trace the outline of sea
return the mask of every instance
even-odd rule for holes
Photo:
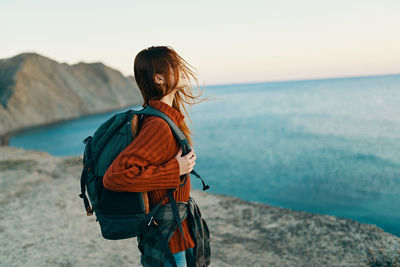
[[[206,192],[223,194],[294,210],[338,216],[378,226],[395,235],[400,236],[400,75],[358,77],[216,85],[205,86],[202,97],[210,97],[205,101],[187,108],[190,119],[188,123],[193,135],[193,147],[197,156],[195,169],[211,188]],[[8,142],[10,146],[46,151],[55,156],[82,155],[84,147],[83,139],[92,134],[107,118],[130,107],[110,112],[93,115],[28,130],[11,137]],[[191,176],[192,188],[201,189],[203,185],[195,176]],[[141,106],[132,106],[133,110]]]

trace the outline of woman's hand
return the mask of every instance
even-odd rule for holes
[[[182,155],[182,148],[180,148],[176,156],[175,157],[177,160],[179,164],[180,170],[180,175],[183,175],[192,171],[195,164],[196,157],[197,157],[195,153],[193,148],[189,153],[184,156],[180,156]]]

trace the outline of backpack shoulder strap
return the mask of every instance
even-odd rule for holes
[[[132,121],[131,120],[131,125],[132,135],[134,139],[138,134],[139,128],[139,115],[137,114],[133,114]]]
[[[174,135],[182,148],[182,156],[186,155],[187,154],[191,151],[191,148],[187,139],[185,135],[180,129],[167,115],[160,111],[148,105],[146,107],[141,110],[137,111],[133,111],[137,114],[140,114],[157,116],[165,120],[169,125]],[[207,185],[201,177],[196,171],[192,170],[190,173],[194,175],[201,180],[203,187],[203,191],[205,191],[209,189],[209,185]],[[187,175],[187,174],[183,175],[185,179],[185,183],[186,183]]]
[[[174,135],[177,139],[182,148],[182,155],[185,155],[190,152],[191,148],[190,149],[189,143],[186,137],[182,131],[180,129],[167,115],[160,111],[150,106],[146,106],[146,107],[139,111],[136,111],[137,114],[141,114],[148,115],[157,116],[165,120],[169,125]]]
[[[134,113],[132,117],[131,124],[132,137],[134,138],[138,135],[140,124],[140,115],[136,113]],[[149,200],[148,196],[148,192],[140,192],[144,207],[145,211],[145,214],[149,214],[150,210]]]

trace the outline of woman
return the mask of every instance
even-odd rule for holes
[[[193,207],[192,211],[198,209],[190,195],[191,182],[189,174],[195,165],[196,155],[193,148],[187,155],[182,156],[182,151],[169,126],[163,119],[156,116],[144,116],[139,133],[130,145],[121,152],[108,169],[103,178],[104,188],[115,191],[148,192],[149,204],[151,208],[161,201],[166,210],[170,198],[166,198],[168,189],[177,188],[173,195],[178,204],[183,205]],[[144,101],[143,107],[149,105],[167,115],[183,132],[192,147],[191,133],[181,112],[182,108],[187,112],[183,102],[193,105],[184,99],[196,100],[192,94],[189,80],[189,76],[193,77],[197,84],[197,79],[184,60],[170,46],[153,46],[138,53],[134,61],[134,73],[137,84],[142,94]],[[164,237],[168,242],[168,246],[178,266],[187,266],[185,255],[196,255],[196,266],[206,266],[210,263],[208,229],[200,214],[196,224],[190,222],[188,215],[182,222],[183,237],[179,228],[175,226],[175,230],[171,230],[169,235]],[[142,253],[141,262],[144,266],[171,266],[171,262],[163,251],[152,252],[161,246],[156,238],[152,239],[154,243],[150,243],[151,238],[141,235],[138,239],[139,249]],[[156,218],[152,230],[162,226],[162,222]],[[187,173],[187,179],[182,181],[180,177]]]

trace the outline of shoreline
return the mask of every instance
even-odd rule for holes
[[[367,222],[361,221],[355,218],[345,217],[347,216],[342,216],[330,213],[321,213],[300,209],[295,209],[291,207],[283,206],[276,204],[273,205],[269,203],[256,200],[251,200],[241,197],[237,196],[227,193],[218,193],[214,192],[210,194],[217,195],[223,197],[227,197],[236,198],[246,202],[248,202],[259,205],[265,205],[274,207],[282,209],[286,209],[295,212],[302,212],[310,214],[317,216],[331,216],[339,219],[348,220],[361,224],[369,225],[369,226],[378,228],[382,231],[389,234],[394,236],[400,238],[400,234],[396,233],[399,231],[393,232],[387,230],[373,222]],[[71,155],[66,156],[60,155],[52,155],[48,152],[43,150],[30,149],[10,146],[0,146],[0,150],[3,147],[7,147],[29,151],[49,154],[50,157],[62,159],[69,158],[82,158],[83,154]],[[203,191],[200,189],[192,188],[194,190]],[[209,192],[204,192],[207,193]]]
[[[271,207],[275,207],[281,209],[289,210],[293,212],[297,212],[311,214],[317,216],[330,216],[339,219],[352,221],[356,223],[367,225],[372,226],[370,227],[375,227],[386,233],[394,236],[400,238],[400,234],[395,233],[389,231],[374,223],[368,222],[364,222],[353,218],[337,215],[330,213],[322,213],[314,212],[306,210],[299,209],[295,209],[291,207],[283,206],[276,204],[272,204],[265,202],[255,200],[251,200],[241,197],[236,196],[228,193],[221,193],[213,192],[209,194],[211,194],[223,197],[233,198],[243,200],[241,201],[252,203],[256,205],[266,205]],[[71,158],[82,158],[83,154],[64,156],[51,155],[51,154],[45,151],[41,150],[29,149],[17,147],[9,146],[7,147],[18,149],[35,152],[44,153],[48,154],[51,157],[60,159]],[[193,188],[191,189],[203,192],[200,186],[198,190],[197,188]],[[207,191],[203,193],[208,193]],[[0,148],[1,150],[1,145]]]
[[[70,121],[77,120],[106,113],[116,111],[123,110],[131,107],[140,106],[140,104],[130,104],[125,106],[116,108],[112,108],[88,114],[84,114],[82,115],[69,118],[65,118],[37,125],[33,125],[16,129],[0,136],[0,146],[9,146],[9,139],[14,136],[35,129],[39,129],[43,127],[55,125],[63,123]],[[329,213],[324,213],[312,212],[305,210],[297,210],[290,207],[282,206],[278,206],[278,207],[291,209],[295,211],[302,211],[320,215],[327,215],[334,216],[340,218],[348,219],[353,220],[357,222],[366,224],[375,225],[380,228],[382,227],[373,222],[368,222],[360,221],[355,218],[344,217]],[[400,233],[398,231],[394,232],[392,231],[387,233],[389,233],[395,236],[400,237]],[[253,202],[264,204],[268,204],[268,203],[257,200]],[[250,201],[242,197],[241,199],[248,201]],[[7,142],[2,143],[4,140]],[[229,196],[237,197],[233,195]],[[389,231],[385,229],[384,231]]]
[[[68,121],[71,121],[88,117],[96,115],[104,114],[110,112],[117,111],[129,108],[133,106],[140,106],[143,104],[141,103],[139,104],[132,104],[125,106],[117,108],[113,108],[105,110],[95,112],[87,114],[84,114],[72,117],[65,118],[51,121],[38,124],[31,125],[14,129],[0,134],[0,147],[5,146],[9,146],[9,142],[10,138],[16,135],[36,129],[43,128],[41,127],[51,126],[64,123]]]
[[[94,266],[102,265],[109,266],[121,265],[139,266],[140,254],[135,239],[112,241],[102,239],[95,216],[87,216],[79,196],[80,174],[83,166],[79,156],[52,156],[46,152],[10,147],[0,147],[0,213],[4,216],[0,223],[0,239],[4,241],[2,245],[4,253],[0,257],[0,262],[7,265],[61,266],[86,266],[89,262]],[[216,193],[206,192],[193,188],[190,193],[199,206],[210,231],[212,254],[211,266],[376,266],[400,266],[400,239],[376,226],[362,223],[349,219],[297,211]]]

